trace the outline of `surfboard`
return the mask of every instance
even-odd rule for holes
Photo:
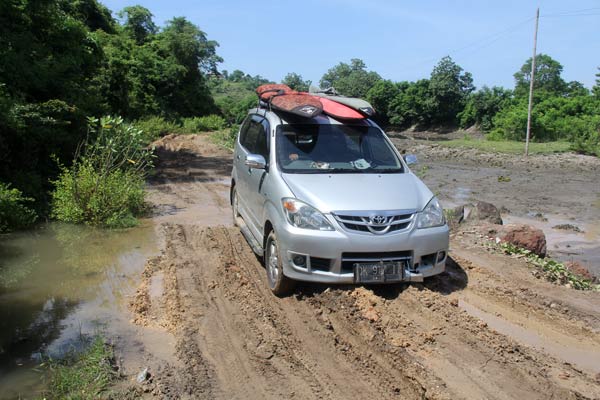
[[[288,86],[284,84],[265,84],[260,86],[256,90],[257,94],[261,100],[266,101],[270,100],[272,97],[288,93],[297,93]]]
[[[304,93],[292,92],[293,93],[280,94],[276,95],[271,98],[269,103],[273,109],[291,113],[299,116],[312,118],[322,113],[323,111],[323,106],[319,98]]]
[[[341,103],[331,100],[326,97],[313,97],[322,103],[323,112],[324,112],[334,118],[339,119],[363,119],[366,117],[364,115],[352,108]]]
[[[375,110],[369,102],[363,99],[350,97],[342,96],[337,93],[334,88],[331,88],[323,90],[313,86],[311,86],[309,90],[310,94],[331,100],[347,106],[352,108],[362,114],[366,117],[371,117],[375,115]]]
[[[282,84],[266,84],[258,87],[256,91],[261,101],[265,102],[272,109],[286,112],[304,117],[313,117],[322,113],[323,107],[319,99],[306,93],[301,93],[293,90],[286,85]]]

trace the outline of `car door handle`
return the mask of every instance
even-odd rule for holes
[[[239,160],[241,159],[241,156],[239,154],[235,157]]]

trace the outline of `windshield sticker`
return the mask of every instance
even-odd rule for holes
[[[322,169],[328,169],[330,168],[330,164],[326,162],[313,162],[310,164],[311,168]]]
[[[370,163],[363,159],[359,159],[352,162],[350,163],[357,169],[367,169],[371,166]]]

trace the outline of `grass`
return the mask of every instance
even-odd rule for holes
[[[114,355],[112,347],[106,344],[102,338],[96,337],[88,349],[82,353],[75,353],[61,361],[50,360],[42,365],[48,368],[50,380],[47,389],[43,395],[42,399],[74,399],[81,400],[102,398],[111,384],[119,377],[114,368]]]
[[[546,279],[557,284],[568,285],[573,288],[579,290],[585,290],[600,291],[600,285],[571,272],[564,264],[549,258],[542,258],[528,250],[515,246],[509,243],[500,243],[499,248],[506,254],[523,256],[528,263],[538,268],[543,274]]]
[[[443,146],[457,148],[455,147],[471,148],[489,152],[513,154],[524,154],[525,143],[517,141],[493,141],[482,139],[463,138],[447,141],[440,141],[439,144]],[[570,142],[565,142],[558,141],[554,142],[535,143],[529,142],[529,154],[545,154],[560,153],[570,151]]]
[[[215,143],[232,151],[233,151],[235,142],[235,138],[237,133],[237,127],[233,127],[221,130],[210,132],[210,139]]]

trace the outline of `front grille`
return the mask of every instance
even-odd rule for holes
[[[311,269],[314,270],[329,272],[331,263],[331,259],[322,258],[314,257],[310,257],[310,261]]]
[[[346,252],[342,253],[342,263],[341,267],[342,273],[353,273],[355,263],[364,263],[386,261],[392,261],[396,262],[401,261],[408,261],[410,267],[412,263],[412,251],[395,251],[393,252]]]
[[[392,232],[396,232],[408,229],[414,219],[415,211],[411,210],[405,210],[401,211],[365,212],[334,212],[333,214],[336,219],[344,228],[348,230],[381,235]]]

